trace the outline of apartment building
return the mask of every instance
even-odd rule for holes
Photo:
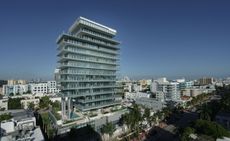
[[[121,103],[116,100],[117,90],[119,88],[116,84],[116,73],[118,69],[119,51],[119,42],[114,39],[117,32],[113,29],[90,20],[82,17],[79,17],[75,22],[69,29],[67,33],[61,34],[57,40],[59,55],[58,53],[59,61],[60,78],[62,101],[62,119],[69,119],[74,107],[81,111],[86,111],[116,105]]]

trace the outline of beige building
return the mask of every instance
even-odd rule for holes
[[[3,95],[3,89],[4,88],[0,87],[0,95]]]
[[[27,83],[26,80],[8,80],[7,83],[9,85],[15,85],[19,84],[24,85]]]
[[[212,77],[210,78],[206,77],[208,78],[204,77],[202,79],[201,77],[198,81],[198,84],[201,85],[206,85],[213,84],[214,83],[214,79]]]

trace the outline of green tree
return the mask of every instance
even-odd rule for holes
[[[230,93],[225,93],[222,98],[221,101],[221,110],[225,112],[230,112]]]
[[[141,113],[139,108],[138,105],[134,104],[132,109],[130,109],[130,112],[123,115],[124,122],[127,126],[129,131],[131,131],[131,129],[137,132],[137,136],[139,133],[139,126],[140,122],[142,119]]]
[[[45,132],[47,133],[48,127],[50,123],[49,118],[49,117],[48,113],[43,113],[42,116],[42,120],[43,126],[42,126]]]
[[[152,123],[156,123],[157,121],[157,115],[155,114],[151,116],[150,119],[150,126],[152,126]]]
[[[3,120],[8,120],[12,118],[12,115],[9,113],[5,113],[1,115],[0,116],[0,122],[5,121]]]
[[[9,96],[14,96],[14,93],[10,93]]]
[[[45,96],[40,99],[39,107],[42,109],[48,108],[50,103],[49,97],[47,96]]]
[[[9,98],[8,103],[8,109],[21,109],[22,107],[21,102],[22,98]]]
[[[182,141],[189,141],[190,140],[190,136],[189,138],[190,134],[193,134],[195,131],[196,130],[190,127],[186,127],[183,131],[183,132],[180,138],[181,140]]]
[[[52,106],[53,110],[58,111],[62,110],[61,109],[61,103],[58,101],[54,101],[56,102],[50,102]]]
[[[103,126],[101,129],[102,134],[109,134],[109,138],[110,137],[112,136],[114,131],[115,131],[115,127],[114,124],[113,124],[110,122],[104,125]]]
[[[204,103],[200,109],[199,108],[200,114],[200,119],[207,120],[211,121],[209,120],[211,120],[212,111],[210,107],[209,107],[207,103],[205,103],[205,105]]]
[[[146,120],[149,125],[151,125],[150,121],[151,123],[150,110],[149,108],[145,108],[143,116],[143,119],[147,119]]]
[[[194,125],[194,129],[195,128],[197,133],[208,135],[214,137],[216,140],[216,138],[220,138],[224,136],[229,137],[230,137],[230,135],[229,131],[224,128],[220,125],[214,122],[209,121],[205,120],[197,120]]]
[[[171,109],[170,109],[167,107],[166,107],[162,109],[162,112],[165,118],[170,116],[172,112]]]
[[[31,101],[28,105],[28,109],[34,110],[35,106],[36,105],[32,102]]]

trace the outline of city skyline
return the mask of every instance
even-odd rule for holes
[[[229,39],[230,35],[230,8],[229,10],[230,2],[226,1],[193,1],[189,2],[181,1],[169,1],[165,2],[153,1],[140,2],[122,1],[112,2],[102,1],[98,2],[82,1],[64,1],[51,1],[47,2],[45,1],[33,2],[25,0],[18,2],[7,1],[1,2],[0,9],[1,24],[0,29],[1,46],[0,59],[1,68],[0,75],[0,79],[31,79],[36,78],[49,79],[53,78],[54,69],[56,68],[57,55],[56,48],[56,37],[64,31],[66,32],[68,27],[80,16],[92,19],[97,22],[102,23],[118,30],[117,39],[122,42],[121,49],[120,74],[123,76],[127,75],[132,78],[158,77],[165,76],[170,78],[177,77],[185,77],[194,78],[204,76],[225,77],[230,75],[229,71],[230,65],[228,62],[230,49],[229,47],[230,43]],[[81,7],[77,7],[78,4],[87,5],[89,3],[88,8]]]

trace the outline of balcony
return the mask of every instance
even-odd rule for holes
[[[121,101],[120,100],[117,100],[110,102],[98,105],[87,106],[77,105],[75,106],[82,111],[86,111],[90,110],[97,109],[110,106],[115,105],[117,105],[121,103]]]
[[[93,51],[83,50],[72,49],[66,48],[68,49],[62,49],[58,55],[56,56],[62,57],[60,56],[66,52],[67,53],[73,53],[75,54],[88,56],[97,57],[107,59],[116,60],[120,60],[117,55],[117,57],[112,57],[107,55],[103,55],[94,51],[92,52]]]
[[[115,88],[120,86],[114,85],[102,85],[100,86],[81,86],[69,87],[65,87],[62,89],[63,91],[70,90],[86,89],[91,89],[104,88]]]
[[[86,59],[80,59],[76,57],[64,56],[65,57],[61,57],[61,58],[58,62],[66,61],[67,60],[71,60],[85,62],[90,62],[100,64],[104,64],[113,65],[117,66],[119,64],[117,63],[107,62],[103,61],[99,61]]]
[[[79,101],[77,102],[83,103],[87,103],[99,101],[112,100],[116,98],[112,96],[110,97],[101,98],[87,99],[82,100],[84,99],[77,100]]]
[[[87,72],[83,73],[75,72],[77,73],[69,72],[62,72],[59,74],[68,75],[91,75],[95,76],[93,75],[98,76],[116,76],[115,72],[113,75],[112,73],[110,74],[103,73],[105,74],[101,73],[91,73],[93,72],[89,73]]]
[[[119,42],[111,38],[106,37],[100,34],[98,34],[94,32],[84,29],[80,29],[82,30],[79,30],[77,35],[85,34],[90,35],[96,38],[104,40],[112,43],[116,45],[121,44]]]
[[[106,67],[95,67],[83,66],[75,64],[65,63],[67,64],[60,64],[62,65],[58,68],[72,68],[70,67],[77,68],[84,68],[88,69],[103,70],[115,70],[113,71],[119,70],[115,68],[117,67],[110,67],[112,68]]]
[[[84,41],[91,43],[97,44],[98,46],[98,44],[102,46],[114,49],[120,49],[115,45],[113,45],[109,43],[106,43],[106,42],[95,39],[89,37],[81,36],[73,34],[74,35],[69,35],[74,37],[77,38],[82,39]]]
[[[98,80],[91,79],[77,80],[72,80],[68,79],[70,80],[60,80],[60,82],[113,82],[117,80],[115,79],[96,79]]]
[[[85,96],[91,96],[100,95],[109,94],[113,94],[116,92],[112,91],[103,91],[99,92],[94,92],[90,93],[86,92],[85,93],[81,92],[83,93],[73,94],[67,94],[67,96],[73,98]]]
[[[88,49],[97,51],[102,52],[114,54],[119,54],[117,53],[120,48],[116,47],[117,46],[112,46],[101,43],[97,43],[97,41],[95,41],[88,39],[85,37],[80,37],[64,34],[66,35],[62,35],[66,38],[62,37],[67,40],[60,40],[58,49],[59,49],[63,46],[68,45],[74,45],[80,47],[82,47],[84,49]],[[112,49],[107,48],[103,48],[102,46],[107,47],[105,46],[110,46]],[[83,43],[80,41],[86,42],[85,41],[89,43]],[[96,42],[96,45],[93,45],[92,42],[95,44]],[[98,45],[102,45],[101,47]],[[111,50],[113,49],[117,49],[115,50]]]

